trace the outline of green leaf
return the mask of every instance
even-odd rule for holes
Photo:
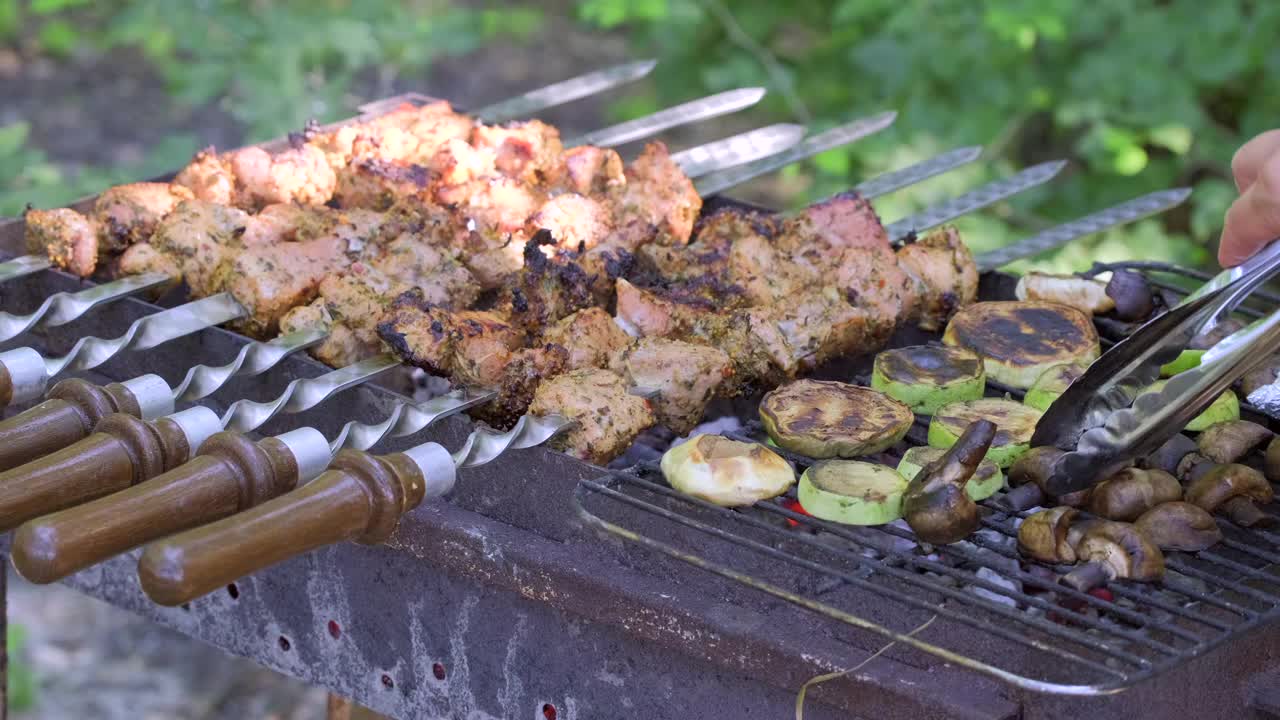
[[[1193,134],[1191,129],[1183,125],[1171,124],[1152,128],[1148,133],[1148,139],[1153,144],[1165,148],[1178,155],[1187,154],[1193,142]]]
[[[38,35],[41,46],[47,51],[56,55],[69,55],[79,43],[80,35],[77,29],[68,22],[61,20],[53,20],[44,24],[41,28]]]
[[[43,15],[47,15],[57,13],[61,11],[91,4],[93,0],[31,0],[30,4],[30,8],[33,13]]]
[[[27,122],[17,122],[4,126],[0,126],[0,159],[16,156],[23,148],[28,138],[30,127]]]
[[[1238,195],[1234,185],[1226,180],[1217,178],[1210,178],[1197,183],[1194,189],[1191,219],[1191,229],[1193,236],[1204,242],[1218,235],[1222,229],[1226,211]]]

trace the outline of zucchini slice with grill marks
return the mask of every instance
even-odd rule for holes
[[[1228,389],[1221,394],[1203,411],[1189,422],[1184,429],[1191,432],[1201,432],[1216,424],[1240,419],[1240,406],[1238,397],[1232,390]],[[1147,391],[1157,391],[1168,381],[1159,379],[1149,387]]]
[[[985,457],[966,484],[966,492],[973,501],[979,501],[990,497],[1005,487],[1005,481],[1003,473],[998,464]],[[925,467],[943,456],[947,450],[924,446],[922,447],[913,447],[904,454],[897,468],[905,480],[910,481]]]
[[[797,491],[800,504],[808,514],[829,521],[854,525],[878,525],[890,522],[902,517],[902,497],[908,485],[907,481],[894,469],[878,464],[849,460],[825,460],[810,467],[801,476]]]
[[[815,458],[854,457],[880,452],[896,444],[904,437],[914,420],[914,415],[908,406],[874,389],[838,382],[805,379],[784,385],[766,394],[760,403],[759,412],[764,427],[770,438],[781,448]]]
[[[1066,363],[1090,363],[1100,355],[1100,346],[1097,332],[1089,316],[1077,309],[1050,302],[1028,300],[983,302],[961,308],[951,320],[944,333],[943,343],[966,348],[983,357],[988,379],[1016,388],[1027,389],[1051,366]]]
[[[933,417],[928,430],[928,445],[939,448],[950,448],[972,422],[984,419],[996,424],[997,430],[986,457],[1002,468],[1007,467],[1030,448],[1030,440],[1042,413],[1036,409],[1010,399],[996,398],[985,398],[977,400],[955,403],[940,409]]]
[[[939,345],[919,345],[884,351],[875,356],[871,387],[906,404],[916,413],[931,415],[939,408],[949,403],[980,398],[984,394],[986,377],[982,360],[978,355],[964,348]]]
[[[1024,396],[1023,403],[1043,412],[1077,379],[1087,371],[1089,365],[1081,363],[1067,363],[1050,367],[1038,378]]]

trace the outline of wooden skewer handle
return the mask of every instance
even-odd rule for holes
[[[80,379],[70,379],[59,382],[48,393],[48,400],[0,423],[0,470],[8,470],[27,463],[86,438],[103,419],[112,413],[122,413],[145,419],[153,419],[173,411],[173,403],[170,389],[162,379],[154,375],[146,375],[123,383],[115,383],[101,387]],[[6,373],[0,388],[7,387],[8,378]]]
[[[15,568],[29,581],[42,584],[51,582],[150,541],[226,517],[296,487],[300,466],[290,445],[290,438],[269,438],[256,442],[234,432],[219,432],[202,445],[200,455],[185,464],[125,490],[24,523],[15,534],[11,552]],[[305,429],[317,438],[327,457],[327,445],[318,431]]]
[[[382,542],[391,535],[403,514],[416,507],[427,494],[441,494],[454,484],[454,461],[443,447],[429,442],[404,453],[376,457],[360,451],[344,450],[335,458],[332,469],[298,489],[252,509],[148,546],[139,562],[139,577],[144,591],[157,603],[171,606],[190,601],[242,577],[308,551],[345,540],[372,543]]]

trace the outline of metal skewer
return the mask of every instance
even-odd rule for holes
[[[23,316],[0,311],[0,341],[9,340],[39,325],[53,327],[71,322],[96,307],[169,282],[171,277],[163,273],[145,273],[124,278],[73,293],[60,292],[47,296],[36,310]],[[35,267],[29,260],[34,256],[25,256],[12,261],[22,267]],[[0,281],[18,276],[10,274],[0,277]]]
[[[767,92],[762,88],[741,88],[708,96],[658,111],[646,116],[587,133],[565,143],[566,147],[589,145],[601,147],[611,147],[650,137],[664,130],[723,115],[755,105]]]

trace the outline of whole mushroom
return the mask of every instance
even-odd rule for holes
[[[1271,502],[1274,497],[1274,491],[1261,472],[1244,465],[1234,463],[1214,466],[1187,487],[1185,500],[1211,513],[1222,512],[1235,523],[1244,527],[1273,525],[1273,519],[1258,509],[1257,505]]]
[[[1265,475],[1268,480],[1272,482],[1280,482],[1280,437],[1276,437],[1269,443],[1264,456]]]
[[[1126,468],[1095,486],[1089,500],[1089,510],[1094,514],[1110,520],[1133,521],[1150,509],[1162,503],[1178,500],[1182,497],[1182,487],[1174,476],[1159,469]]]
[[[1006,508],[1017,511],[1025,510],[1045,503],[1050,498],[1043,489],[1048,482],[1057,461],[1063,454],[1063,450],[1050,446],[1032,448],[1010,466],[1007,475],[1007,481],[1012,489],[999,500],[1000,504]],[[1078,507],[1085,505],[1093,488],[1087,488],[1055,499],[1059,505]]]
[[[1235,420],[1215,424],[1200,434],[1197,443],[1199,453],[1216,463],[1223,464],[1236,462],[1254,450],[1261,447],[1274,437],[1274,433],[1261,425],[1245,420]]]
[[[1115,302],[1114,314],[1119,320],[1134,321],[1145,319],[1154,311],[1154,298],[1151,286],[1142,274],[1129,270],[1122,269],[1113,272],[1104,292]]]
[[[1146,468],[1155,468],[1176,475],[1180,464],[1184,457],[1199,450],[1197,442],[1184,434],[1180,433],[1174,435],[1155,451],[1143,459],[1142,465]]]
[[[941,457],[921,470],[908,486],[903,496],[904,518],[919,539],[931,544],[947,544],[964,539],[980,526],[980,519],[977,506],[966,491],[966,485],[984,458],[995,436],[996,424],[986,420],[979,420],[970,424],[954,445]]]
[[[1162,503],[1147,511],[1135,521],[1135,526],[1141,534],[1163,550],[1199,551],[1214,545],[1222,539],[1222,532],[1211,515],[1199,506],[1183,501]]]
[[[1162,578],[1164,573],[1164,558],[1159,548],[1140,533],[1133,524],[1113,521],[1099,521],[1088,529],[1074,549],[1078,559],[1082,563],[1062,578],[1061,582],[1079,591],[1084,592],[1115,579],[1129,579],[1141,582],[1155,582]]]
[[[1240,381],[1240,389],[1241,395],[1247,397],[1257,390],[1267,385],[1274,383],[1280,373],[1280,355],[1273,355],[1264,362],[1243,376]]]
[[[1188,487],[1217,465],[1199,452],[1194,452],[1186,455],[1179,462],[1175,474],[1184,487]]]
[[[1070,530],[1080,512],[1074,508],[1060,506],[1033,513],[1023,521],[1018,530],[1018,547],[1023,554],[1042,562],[1054,564],[1074,564],[1077,558],[1073,547],[1069,541]]]

